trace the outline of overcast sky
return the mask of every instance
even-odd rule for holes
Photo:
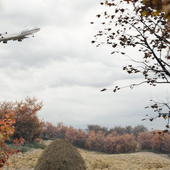
[[[168,96],[168,86],[162,85],[155,87],[144,85],[137,87],[132,90],[128,87],[114,94],[112,90],[117,85],[121,86],[140,82],[143,77],[128,74],[121,69],[127,63],[126,59],[121,56],[115,56],[110,54],[112,49],[106,45],[96,48],[94,44],[91,44],[91,41],[100,28],[100,24],[92,25],[89,22],[97,20],[95,16],[103,11],[102,7],[99,0],[44,0],[0,0],[0,8],[1,34],[7,30],[8,34],[20,31],[27,28],[36,27],[42,28],[34,37],[23,40],[23,42],[10,41],[6,44],[0,43],[0,101],[19,101],[27,97],[36,97],[39,102],[43,101],[44,106],[38,114],[39,118],[53,123],[62,122],[68,126],[72,126],[76,128],[86,128],[88,124],[96,124],[110,128],[116,126],[120,126],[124,127],[128,125],[137,126],[135,125],[142,124],[149,128],[164,129],[167,122],[161,118],[152,122],[140,120],[147,114],[154,115],[151,110],[143,109],[150,103],[150,99],[157,99],[164,102]],[[111,89],[105,92],[99,92],[104,88]],[[131,52],[134,56],[138,53]]]

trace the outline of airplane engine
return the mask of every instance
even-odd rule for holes
[[[7,32],[6,32],[2,33],[0,33],[0,37],[1,35],[3,39],[3,35],[7,34]]]
[[[5,33],[0,33],[0,36],[7,34],[7,32],[3,32]]]

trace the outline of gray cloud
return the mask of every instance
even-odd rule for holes
[[[126,59],[128,58],[117,55],[110,55],[112,49],[106,45],[96,48],[94,44],[90,44],[93,37],[100,28],[96,25],[94,26],[90,24],[90,21],[95,21],[95,15],[101,12],[102,9],[98,0],[85,0],[81,1],[77,0],[72,1],[66,0],[59,1],[53,0],[17,0],[13,1],[7,0],[2,0],[0,10],[1,28],[0,32],[8,31],[9,34],[15,32],[21,31],[23,29],[36,26],[42,28],[39,32],[35,34],[35,37],[30,37],[22,42],[15,42],[11,41],[6,44],[0,43],[0,89],[1,93],[0,100],[5,100],[9,101],[21,100],[27,96],[31,97],[36,96],[39,101],[44,101],[44,108],[38,113],[39,117],[54,123],[59,122],[76,127],[85,128],[87,124],[99,124],[103,126],[110,127],[117,125],[130,125],[134,126],[142,123],[149,127],[164,128],[162,121],[150,124],[147,122],[141,122],[141,118],[145,116],[146,110],[143,108],[149,103],[149,99],[154,96],[160,98],[165,92],[167,88],[160,86],[154,88],[146,85],[138,87],[132,90],[128,88],[122,90],[117,93],[111,92],[116,85],[124,86],[135,82],[140,82],[142,77],[137,75],[128,75],[121,67],[131,62]],[[129,50],[131,56],[138,55],[137,51]],[[101,94],[100,90],[105,87],[109,90]],[[149,111],[150,115],[153,112]]]

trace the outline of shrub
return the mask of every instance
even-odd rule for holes
[[[16,154],[20,151],[15,147],[9,148],[7,144],[4,142],[10,140],[12,135],[14,134],[15,130],[13,125],[15,124],[15,120],[13,118],[14,113],[10,112],[9,114],[7,111],[3,113],[7,114],[5,115],[0,115],[2,116],[0,120],[0,170],[5,164],[5,162],[8,168],[9,164],[9,161],[8,163],[9,156],[14,154],[15,152]],[[14,145],[18,145],[24,142],[24,139],[20,138],[19,140],[17,139],[16,139],[12,141],[16,144]],[[6,101],[4,104],[6,105]]]
[[[95,133],[95,138],[94,142],[96,143],[93,144],[93,148],[98,151],[104,151],[104,147],[105,137],[104,138],[105,134],[105,133],[102,132],[104,131],[99,131],[96,135]]]
[[[71,126],[69,127],[68,128],[65,135],[65,139],[69,141],[70,143],[75,144],[76,144],[76,140],[78,132],[77,129],[76,129]]]
[[[84,145],[86,149],[91,149],[89,150],[94,149],[95,137],[95,132],[93,131],[89,131],[87,135],[87,137],[85,145]]]
[[[151,132],[154,133],[152,139],[152,150],[157,151],[166,152],[170,151],[169,149],[170,143],[170,135],[166,133],[165,134],[161,133],[158,133],[162,131],[156,130]]]
[[[13,111],[15,115],[16,123],[15,125],[14,123],[15,131],[13,135],[13,138],[17,138],[22,137],[26,140],[24,141],[34,141],[34,139],[38,138],[40,135],[43,129],[42,129],[44,125],[44,122],[38,118],[37,113],[41,109],[43,105],[42,102],[36,104],[37,100],[35,97],[32,99],[28,97],[25,100],[25,101],[16,102],[14,105]]]
[[[20,151],[21,152],[23,153],[29,151],[30,149],[30,147],[25,146],[21,146]]]
[[[43,149],[47,146],[46,145],[36,142],[31,142],[26,145],[26,147],[32,148],[37,148],[35,149],[39,148]]]
[[[124,134],[120,136],[121,135],[117,135],[116,137],[115,133],[113,134],[109,134],[105,140],[104,151],[107,153],[119,153],[134,152],[136,148],[137,145],[137,141],[136,143],[135,138],[133,134]]]
[[[78,131],[78,133],[76,137],[76,143],[75,144],[82,148],[86,147],[85,146],[86,140],[87,140],[87,136],[85,132],[79,128]]]
[[[89,132],[88,132],[86,141],[85,145],[85,149],[86,148],[91,150],[104,151],[104,147],[103,149],[104,145],[105,137],[104,138],[105,134],[106,133],[104,133],[101,131],[100,131],[97,133],[93,132],[95,131],[91,131]]]
[[[140,149],[145,150],[145,149],[149,150],[152,149],[152,134],[151,134],[148,132],[142,132],[140,133],[139,133],[137,141],[139,142],[140,148]]]
[[[57,131],[55,126],[51,123],[50,122],[46,122],[43,128],[42,134],[45,139],[48,134],[48,139],[52,139],[55,138],[56,134],[56,130]]]
[[[59,122],[56,127],[56,134],[55,138],[58,138],[65,139],[65,135],[67,131],[68,127],[63,125],[63,123],[61,122]]]
[[[110,134],[106,137],[105,141],[104,150],[106,153],[111,153],[109,154],[113,153],[116,153],[117,140],[119,137],[119,135],[115,136],[111,134]]]

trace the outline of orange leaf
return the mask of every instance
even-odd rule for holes
[[[10,163],[8,161],[7,163],[7,167],[9,167]]]

